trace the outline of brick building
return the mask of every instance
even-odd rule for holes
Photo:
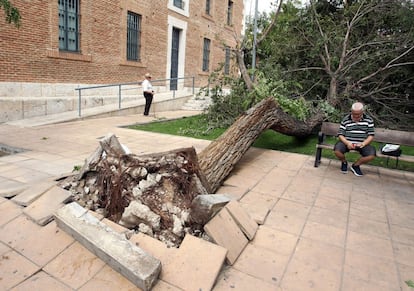
[[[76,95],[75,88],[88,85],[121,83],[141,81],[145,72],[151,72],[154,79],[164,79],[188,77],[194,77],[196,87],[205,86],[210,73],[224,64],[223,69],[231,74],[236,72],[232,67],[233,60],[229,49],[235,46],[235,35],[241,35],[243,20],[243,0],[154,0],[150,1],[138,0],[101,0],[93,1],[83,0],[34,1],[12,0],[13,5],[19,9],[22,19],[20,28],[6,23],[4,17],[0,17],[0,104],[2,109],[0,113],[0,122],[41,114],[45,106],[59,101],[61,109],[49,105],[49,112],[59,110],[73,110]],[[177,82],[172,81],[165,86],[167,90],[177,90]]]

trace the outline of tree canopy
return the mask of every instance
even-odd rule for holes
[[[339,118],[340,114],[349,111],[351,102],[360,101],[368,105],[369,112],[379,126],[414,130],[414,7],[412,1],[406,0],[337,1],[319,0],[312,0],[308,6],[300,7],[290,1],[283,4],[277,16],[277,20],[272,28],[262,40],[257,50],[258,63],[257,68],[269,82],[283,82],[285,91],[289,92],[289,98],[293,100],[303,98],[315,106],[325,105],[325,109],[329,107],[338,113],[329,115],[331,119]],[[259,31],[264,31],[270,22],[271,16],[264,15],[259,22]]]

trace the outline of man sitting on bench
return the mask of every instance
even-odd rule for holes
[[[370,144],[374,138],[375,131],[373,121],[371,117],[364,113],[364,105],[358,101],[352,105],[351,112],[344,117],[340,124],[338,135],[339,140],[334,147],[334,152],[336,156],[341,162],[341,170],[344,174],[348,172],[348,165],[345,154],[351,150],[354,150],[359,152],[361,156],[357,161],[352,164],[350,168],[356,176],[362,176],[363,174],[360,168],[361,165],[369,162],[375,158],[376,153],[376,149]]]

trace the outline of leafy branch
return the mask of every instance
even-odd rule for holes
[[[6,21],[9,23],[14,23],[16,27],[19,27],[20,26],[21,16],[19,10],[11,4],[9,0],[0,0],[0,8],[3,8],[5,12]]]

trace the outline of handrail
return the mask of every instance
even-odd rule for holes
[[[119,105],[118,106],[120,110],[121,108],[121,91],[122,86],[141,85],[143,81],[139,81],[137,82],[119,83],[102,85],[88,86],[75,88],[78,92],[78,113],[80,118],[81,116],[81,110],[82,90],[97,89],[101,88],[118,87],[118,101]],[[178,83],[179,80],[192,79],[192,93],[194,96],[195,90],[195,77],[193,76],[191,77],[181,77],[177,78],[161,79],[152,80],[151,82],[153,85],[157,83],[160,83],[168,81],[171,85],[171,81],[175,81]],[[169,91],[173,91],[173,98],[175,98],[175,91],[177,90],[171,90]],[[126,89],[129,90],[133,90],[131,89]]]

